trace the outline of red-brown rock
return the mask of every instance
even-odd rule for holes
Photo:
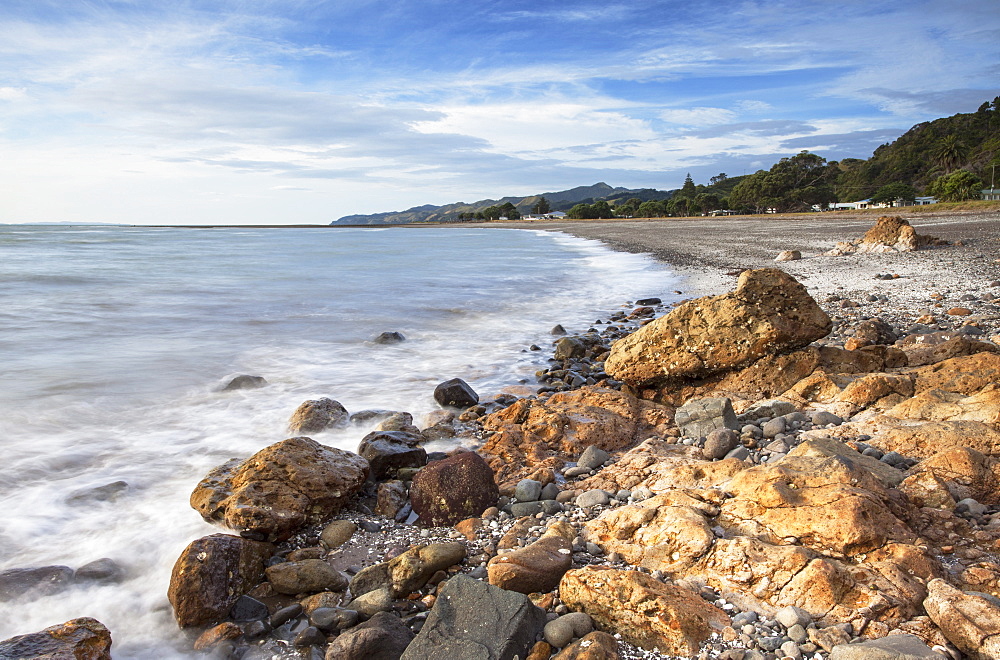
[[[449,526],[470,517],[479,516],[483,511],[497,503],[499,491],[495,481],[493,471],[483,458],[473,452],[459,452],[443,460],[431,462],[414,476],[410,490],[410,499],[413,510],[419,517],[420,524],[427,526]]]
[[[110,631],[96,619],[84,617],[49,627],[39,632],[17,636],[0,642],[0,658],[15,660],[22,659],[53,660],[111,660],[111,652],[112,640]]]

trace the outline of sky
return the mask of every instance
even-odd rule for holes
[[[632,0],[505,0],[156,0],[0,0],[0,222],[110,222],[132,224],[325,224],[343,215],[556,191],[603,181],[615,187],[677,189],[689,172],[698,184],[719,173],[748,174],[805,149],[832,160],[869,157],[878,145],[892,141],[916,123],[975,109],[1000,94],[1000,11],[996,0]]]

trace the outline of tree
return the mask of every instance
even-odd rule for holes
[[[962,163],[968,150],[955,134],[949,134],[940,140],[935,150],[935,158],[947,174]]]
[[[964,201],[974,199],[979,199],[984,185],[980,179],[967,170],[958,170],[950,174],[944,175],[934,180],[928,187],[926,192],[941,201],[950,202]]]
[[[761,170],[737,183],[730,195],[731,204],[739,208],[752,209],[759,213],[768,211],[787,212],[809,210],[813,204],[825,205],[836,200],[832,184],[839,172],[837,165],[827,166],[825,159],[806,150],[792,157],[783,158],[768,171]]]
[[[614,214],[618,217],[635,217],[642,202],[638,197],[633,197],[614,207]]]
[[[695,197],[697,189],[689,172],[688,173],[682,186],[682,188],[674,195],[692,199]]]
[[[550,204],[546,198],[543,196],[531,207],[531,212],[538,215],[544,215],[551,212],[551,208]]]
[[[651,218],[662,217],[666,216],[666,210],[662,201],[650,201],[642,202],[637,208],[635,215],[635,217]]]
[[[613,217],[613,212],[607,201],[603,200],[599,200],[591,206],[593,218],[598,219],[609,219]]]
[[[574,219],[591,219],[593,211],[591,205],[581,203],[573,206],[567,213],[567,217]]]
[[[487,220],[494,221],[499,220],[502,214],[501,207],[493,205],[482,209],[481,213],[483,217]]]
[[[894,204],[898,199],[908,203],[914,203],[916,196],[916,192],[912,186],[908,184],[899,182],[884,184],[871,198],[871,202],[876,203],[887,203]]]
[[[709,181],[710,185],[715,186],[725,181],[729,178],[726,173],[719,173],[718,175],[711,177]]]
[[[500,217],[504,217],[510,220],[520,220],[521,214],[511,202],[507,202],[499,207],[500,213]]]
[[[715,195],[708,193],[700,193],[695,199],[696,204],[698,205],[703,212],[707,212],[721,208],[720,199]]]

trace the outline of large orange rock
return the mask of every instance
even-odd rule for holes
[[[735,291],[725,295],[701,298],[681,304],[669,313],[615,343],[604,365],[608,373],[634,387],[651,387],[683,379],[696,379],[743,367],[765,356],[795,350],[827,335],[831,329],[831,320],[793,277],[778,269],[760,269],[741,273]]]
[[[199,626],[224,618],[238,598],[248,592],[264,580],[265,572],[264,562],[274,553],[274,547],[269,543],[257,542],[230,535],[216,534],[195,540],[185,548],[173,567],[168,592],[168,599],[173,607],[179,627]]]
[[[497,481],[502,484],[517,480],[539,467],[560,468],[566,460],[575,460],[590,444],[609,451],[628,448],[651,435],[660,434],[669,426],[673,413],[672,408],[641,400],[627,393],[604,387],[588,386],[573,391],[555,394],[546,400],[521,399],[507,408],[483,418],[483,429],[494,432],[481,449],[497,475]]]
[[[1000,657],[1000,607],[982,597],[965,593],[948,584],[941,578],[928,583],[928,595],[924,603],[927,613],[951,643],[974,660],[995,660]]]
[[[966,447],[954,447],[938,453],[922,461],[910,471],[914,478],[920,475],[930,475],[933,482],[946,485],[947,490],[938,498],[944,505],[948,503],[944,495],[949,495],[957,501],[971,497],[983,504],[990,505],[1000,504],[1000,460]],[[911,490],[917,490],[917,484],[927,484],[929,479],[925,476],[916,483],[911,482]],[[925,502],[932,499],[930,495],[924,495]]]
[[[196,487],[190,498],[191,505],[207,520],[223,523],[234,530],[253,532],[268,540],[284,540],[307,522],[317,522],[338,512],[343,506],[363,485],[369,473],[368,462],[356,454],[322,445],[307,437],[295,437],[273,444],[243,461],[234,459],[212,470]]]
[[[877,549],[890,540],[912,542],[916,535],[892,512],[906,505],[894,497],[872,473],[843,457],[787,456],[776,463],[757,466],[737,473],[726,488],[734,496],[723,503],[721,519],[724,525],[772,543],[782,543],[784,539],[793,538],[803,545],[830,556],[851,557]]]
[[[111,652],[112,640],[110,631],[96,619],[84,617],[49,627],[39,632],[17,636],[0,642],[0,658],[54,660],[112,660]]]
[[[1000,355],[993,353],[978,353],[973,355],[951,358],[926,367],[921,367],[911,371],[915,379],[915,390],[917,394],[934,389],[954,393],[971,395],[1000,380]]]
[[[898,418],[937,421],[947,421],[958,420],[983,422],[995,426],[1000,424],[1000,386],[991,384],[968,396],[962,394],[939,389],[928,389],[907,400],[902,401],[886,411],[887,415]]]
[[[661,653],[691,657],[697,655],[701,643],[730,624],[730,619],[723,611],[705,601],[695,593],[676,585],[667,585],[641,572],[593,566],[567,572],[560,583],[559,590],[561,600],[571,609],[588,613],[601,631],[620,634],[623,639],[648,650],[657,650]]]
[[[907,357],[908,365],[912,367],[931,365],[951,358],[970,355],[983,352],[998,353],[1000,349],[996,344],[976,340],[964,335],[959,335],[941,343],[935,344],[912,343],[901,347]]]

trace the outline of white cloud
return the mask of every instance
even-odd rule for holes
[[[22,88],[8,87],[0,87],[0,101],[18,101],[27,98],[27,94],[26,89]]]
[[[688,126],[707,126],[726,123],[734,120],[736,116],[735,112],[721,108],[707,107],[694,107],[663,110],[659,116],[666,122]]]

